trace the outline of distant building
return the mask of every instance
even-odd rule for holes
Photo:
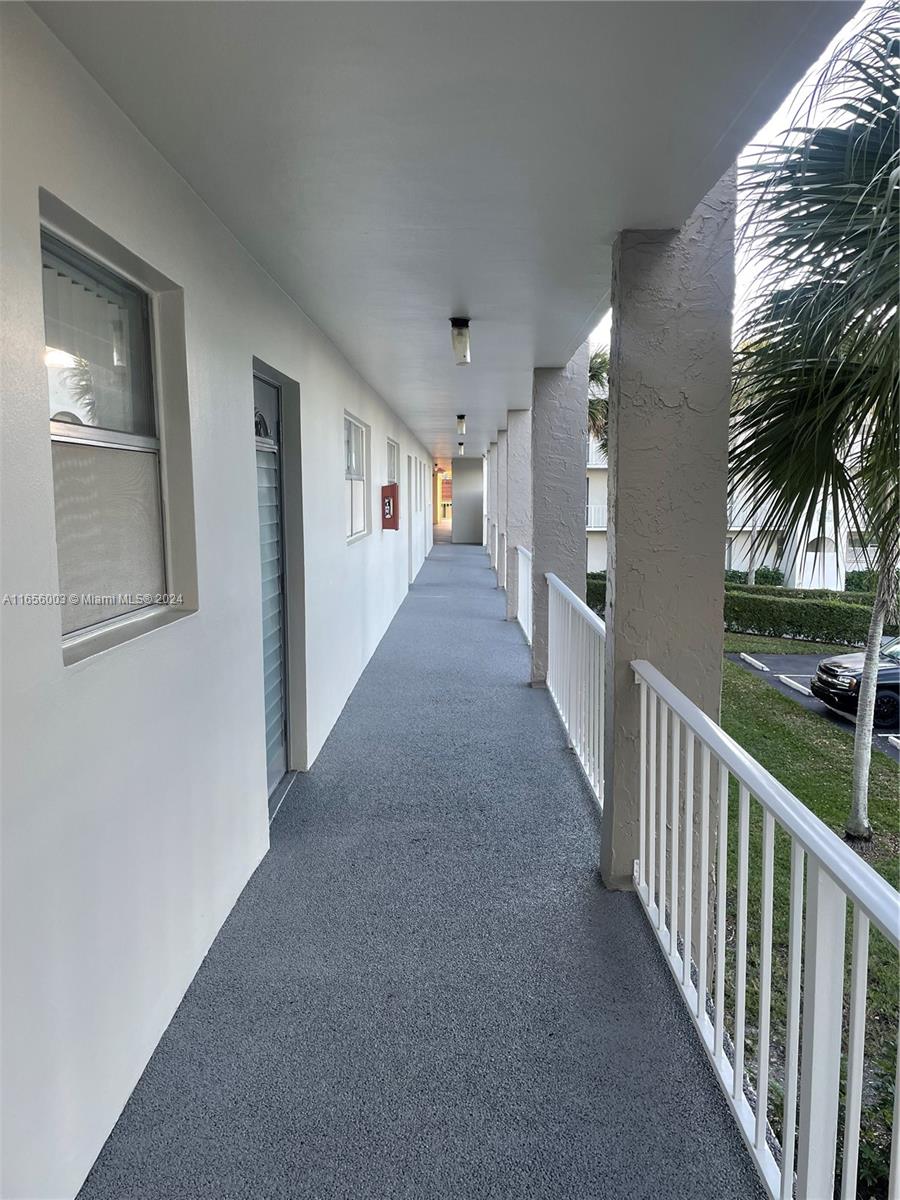
[[[756,566],[779,567],[784,572],[786,586],[843,590],[847,571],[866,569],[869,556],[865,537],[841,525],[835,532],[833,515],[827,513],[823,535],[810,538],[798,554],[795,540],[784,529],[758,526],[756,533],[758,547]],[[586,512],[587,568],[589,572],[605,571],[607,567],[608,479],[608,461],[597,440],[592,437],[589,444],[587,467]],[[749,500],[740,496],[728,504],[724,562],[725,570],[748,571],[753,530]]]

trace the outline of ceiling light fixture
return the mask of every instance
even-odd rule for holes
[[[460,413],[457,417],[457,433],[460,435],[464,435],[466,431],[465,415]]]
[[[454,317],[450,319],[451,325],[451,340],[457,365],[468,365],[471,360],[470,355],[469,322],[468,318]]]
[[[463,441],[458,443],[459,451],[459,456],[464,456],[464,445]]]

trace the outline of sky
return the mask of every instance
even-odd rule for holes
[[[840,30],[823,54],[802,79],[771,118],[750,141],[741,156],[752,156],[754,146],[779,141],[782,133],[790,124],[792,117],[810,90],[812,81],[834,50],[848,35],[851,30],[865,23],[869,10],[879,4],[882,0],[866,0],[859,12]],[[747,262],[747,256],[738,250],[736,262],[735,310],[739,312],[754,283],[757,273],[752,264]],[[612,311],[608,310],[590,336],[589,341],[591,352],[601,346],[609,348]]]

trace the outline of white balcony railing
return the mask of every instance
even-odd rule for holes
[[[546,576],[549,590],[547,683],[548,689],[598,802],[602,807],[603,785],[605,626],[601,619],[552,573]]]
[[[878,953],[896,954],[900,916],[897,892],[648,662],[632,663],[640,691],[640,838],[634,878],[638,893],[745,1141],[772,1200],[829,1200],[834,1195],[841,1101],[844,1096],[840,1200],[856,1198],[864,1072],[870,925],[885,939]],[[900,1196],[896,1099],[888,1197]],[[783,885],[775,922],[779,945],[773,957],[773,899],[776,874]],[[850,970],[846,1054],[842,1048],[845,971]],[[845,929],[848,902],[852,909],[852,950],[846,962]],[[770,1088],[770,1053],[775,1045],[783,1048],[776,1057],[777,1088]],[[773,1007],[773,963],[785,985]],[[747,1083],[747,1062],[753,1065],[753,1085]],[[748,992],[759,1000],[748,1012]],[[779,1145],[772,1126],[780,1127]]]
[[[522,546],[517,546],[517,594],[516,617],[530,646],[532,641],[532,553]]]
[[[587,466],[595,468],[600,467],[604,468],[608,466],[608,461],[607,456],[601,449],[599,443],[592,438],[588,449]]]
[[[588,530],[605,530],[607,527],[607,505],[604,503],[600,504],[586,504],[586,526]]]

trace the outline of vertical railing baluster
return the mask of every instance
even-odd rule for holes
[[[598,635],[597,640],[599,669],[598,674],[598,693],[599,697],[597,723],[598,790],[598,794],[602,803],[604,799],[605,725],[605,640]]]
[[[640,749],[639,772],[639,851],[638,878],[639,886],[643,887],[646,883],[647,789],[647,689],[644,680],[639,680],[640,721],[639,742]]]
[[[657,776],[657,722],[659,702],[655,690],[649,692],[650,708],[650,746],[648,763],[649,775],[648,800],[648,850],[648,907],[653,907],[656,885],[655,873],[656,847]]]
[[[584,753],[584,726],[585,690],[584,683],[585,679],[586,661],[584,638],[585,626],[580,616],[575,617],[578,633],[578,691],[577,700],[578,756],[583,761]]]
[[[666,897],[667,839],[667,782],[669,751],[668,721],[669,711],[668,705],[660,698],[661,711],[660,716],[659,774],[659,843],[658,864],[659,868],[657,926],[661,930],[665,924]]]
[[[802,958],[804,850],[792,839],[790,885],[788,945],[788,976],[787,980],[784,1101],[782,1124],[781,1191],[780,1200],[792,1200],[796,1138]]]
[[[764,810],[763,817],[761,855],[761,914],[758,1037],[758,1061],[757,1072],[755,1146],[761,1151],[766,1144],[771,1004],[774,868],[774,841],[775,829],[774,818],[768,810]]]
[[[669,952],[672,959],[677,954],[679,857],[679,796],[680,766],[681,720],[673,712],[672,719],[672,742],[670,804],[672,833],[671,840],[670,883]]]
[[[587,689],[585,749],[586,772],[592,785],[596,791],[596,779],[594,767],[594,712],[596,687],[595,682],[595,638],[592,630],[585,624],[586,637]]]
[[[580,622],[572,609],[571,614],[573,642],[573,689],[571,711],[571,721],[573,746],[577,755],[580,755],[580,675],[581,667],[580,644]]]
[[[718,1059],[723,1053],[724,1025],[725,968],[726,915],[727,901],[727,841],[728,819],[728,773],[724,764],[719,762],[717,851],[716,906],[716,930],[715,993],[714,1054]]]
[[[733,1094],[736,1100],[742,1095],[745,1043],[748,897],[749,851],[749,793],[747,788],[741,784],[739,791],[737,906],[736,956],[734,1059]]]
[[[847,1056],[845,1113],[841,1187],[841,1200],[856,1200],[861,1107],[862,1102],[869,935],[869,921],[858,905],[854,905],[853,920],[848,1052]],[[895,1137],[900,1135],[900,1130],[895,1130]]]
[[[802,1017],[802,1050],[797,1165],[799,1200],[818,1200],[832,1195],[835,1169],[840,1080],[846,905],[846,896],[823,867],[813,858],[808,862]]]
[[[554,691],[555,652],[555,621],[553,588],[550,586],[548,596],[548,664],[547,685],[551,695],[555,700]]]
[[[581,648],[581,685],[579,690],[581,702],[578,706],[578,753],[581,757],[582,762],[586,761],[587,732],[588,724],[588,627],[584,622],[584,618],[580,616],[578,620],[578,642]]]
[[[558,652],[557,647],[555,602],[554,589],[550,586],[548,597],[548,688],[555,701],[555,680],[556,664]]]
[[[602,784],[601,761],[603,701],[602,682],[602,642],[600,636],[595,633],[593,637],[594,657],[594,676],[595,698],[592,724],[593,728],[593,766],[597,793],[602,803]]]
[[[697,1016],[700,1020],[704,1015],[708,989],[708,968],[709,954],[708,935],[710,865],[709,861],[710,839],[710,778],[711,756],[709,747],[703,743],[701,751],[701,817],[699,863],[700,888],[698,922],[698,963]]]
[[[690,727],[687,731],[685,755],[685,808],[684,831],[684,919],[682,984],[686,988],[691,979],[693,910],[692,910],[693,868],[694,777],[695,737]]]
[[[574,746],[573,727],[573,718],[575,687],[575,638],[574,617],[572,607],[566,604],[567,622],[568,652],[568,681],[566,715],[566,724],[569,736],[569,744]]]

